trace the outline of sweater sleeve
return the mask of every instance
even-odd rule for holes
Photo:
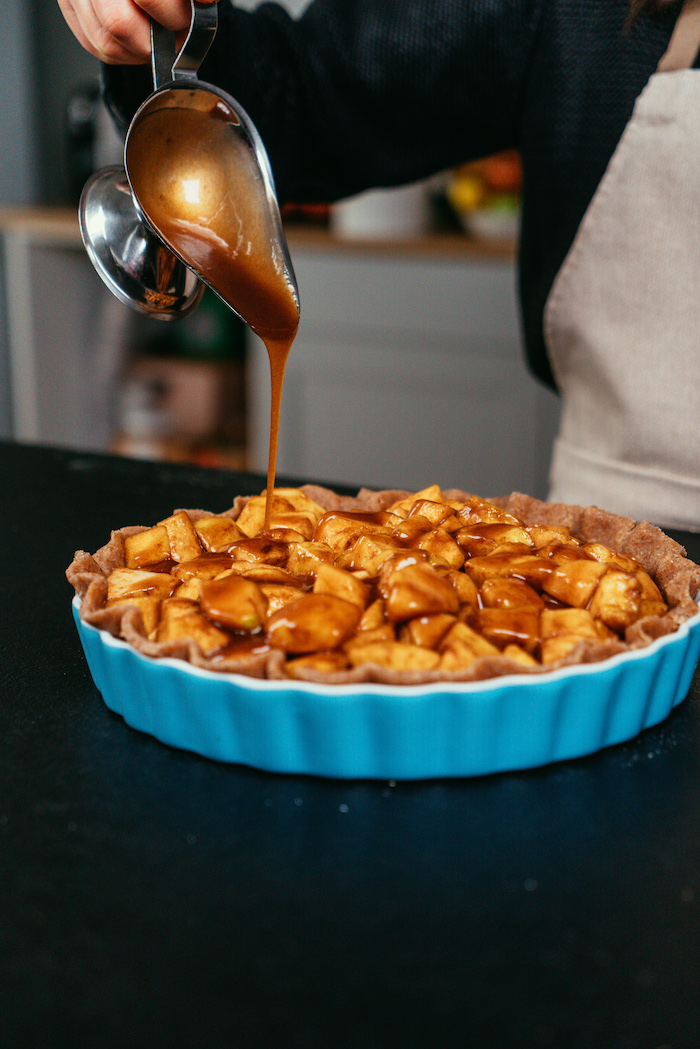
[[[371,187],[403,184],[489,152],[519,144],[520,110],[541,0],[315,0],[297,20],[275,3],[264,3],[252,12],[235,8],[228,0],[221,0],[217,37],[200,75],[234,96],[249,113],[266,144],[281,201],[334,200]],[[125,120],[149,89],[143,69],[104,69],[106,98]]]

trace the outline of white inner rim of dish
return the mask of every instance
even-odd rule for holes
[[[282,689],[328,695],[335,694],[343,695],[364,694],[370,691],[386,695],[447,693],[486,692],[512,684],[527,687],[571,677],[589,676],[609,667],[650,657],[666,646],[687,638],[693,628],[700,625],[700,611],[680,625],[677,630],[656,639],[647,646],[618,654],[597,662],[567,666],[537,674],[518,674],[504,675],[474,682],[459,682],[439,681],[413,685],[390,685],[376,682],[349,683],[336,685],[289,679],[274,679],[257,678],[225,671],[214,671],[194,666],[187,661],[169,657],[155,658],[144,655],[124,640],[81,620],[81,625],[98,633],[105,645],[128,650],[148,665],[161,665],[211,681],[223,680],[239,686],[262,692],[274,692]],[[77,611],[80,607],[81,599],[76,596],[72,601]],[[700,591],[694,600],[700,603]]]

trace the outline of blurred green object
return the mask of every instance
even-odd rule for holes
[[[244,323],[232,312],[214,292],[207,288],[197,309],[187,317],[174,324],[168,324],[164,331],[159,328],[148,341],[149,353],[195,360],[242,361],[245,355],[246,332]]]

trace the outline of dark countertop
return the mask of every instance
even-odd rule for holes
[[[0,1048],[51,1049],[146,1047],[154,1049],[428,1049],[696,1049],[700,1043],[700,679],[667,721],[633,741],[587,758],[532,771],[476,779],[414,783],[346,782],[262,773],[173,750],[129,728],[105,707],[91,681],[70,614],[71,592],[63,574],[76,548],[95,550],[120,524],[149,524],[182,505],[223,511],[235,494],[262,490],[260,478],[0,443],[2,634],[0,693]]]

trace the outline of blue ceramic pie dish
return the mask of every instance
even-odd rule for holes
[[[146,658],[123,641],[80,620],[78,598],[73,599],[73,614],[93,679],[107,706],[133,727],[169,745],[192,751],[212,759],[242,764],[269,771],[345,778],[414,779],[473,776],[534,767],[586,755],[633,738],[642,730],[662,721],[687,695],[700,654],[700,612],[676,630],[645,647],[596,663],[562,668],[543,675],[502,677],[471,683],[437,683],[407,687],[376,684],[319,685],[297,681],[281,682],[201,670],[182,660]]]

